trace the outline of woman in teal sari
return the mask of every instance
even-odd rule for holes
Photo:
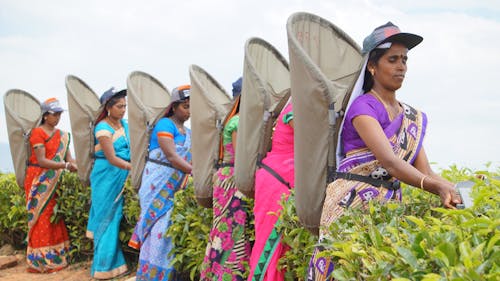
[[[90,176],[91,190],[91,206],[86,236],[94,240],[94,257],[91,269],[91,277],[98,279],[109,279],[126,273],[128,269],[120,246],[119,235],[119,229],[123,207],[123,200],[122,192],[128,173],[131,168],[130,159],[129,137],[128,124],[123,118],[126,110],[126,89],[115,93],[113,88],[104,93],[100,99],[103,106],[103,111],[97,119],[94,132],[95,136],[95,162]]]
[[[142,176],[142,181],[139,193],[141,212],[140,217],[128,246],[140,250],[139,262],[136,279],[152,281],[174,279],[174,270],[171,263],[174,257],[170,255],[173,245],[170,238],[166,234],[171,222],[170,218],[173,210],[173,201],[175,192],[185,187],[187,177],[191,172],[191,131],[183,125],[190,118],[189,101],[189,84],[173,89],[171,103],[167,109],[166,116],[159,120],[152,131],[147,161]]]

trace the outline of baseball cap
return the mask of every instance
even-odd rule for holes
[[[242,86],[242,77],[240,77],[233,83],[232,84],[232,92],[233,98],[241,94]]]
[[[106,104],[109,100],[115,96],[120,95],[126,96],[127,94],[127,90],[125,89],[119,91],[115,91],[114,87],[111,88],[103,93],[100,98],[100,102],[102,105]]]
[[[174,103],[181,102],[186,100],[189,99],[190,95],[190,85],[182,85],[173,89],[172,92],[171,96],[170,103],[166,110],[167,114],[168,117],[169,116],[173,113],[171,113],[172,107]]]
[[[362,54],[364,55],[369,53],[376,48],[381,45],[388,42],[395,42],[400,43],[404,45],[409,49],[411,49],[423,41],[423,37],[415,34],[409,33],[404,33],[400,31],[399,27],[395,25],[390,21],[385,24],[374,29],[373,32],[364,39],[363,44]],[[387,45],[384,45],[384,48],[390,48],[391,43]]]
[[[55,98],[50,98],[45,101],[41,104],[42,113],[47,113],[47,112],[52,114],[58,112],[63,112],[64,110],[60,104],[59,100],[58,100]]]

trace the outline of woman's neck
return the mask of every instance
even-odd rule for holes
[[[395,91],[391,91],[378,87],[374,86],[370,91],[386,105],[391,106],[397,106],[400,104],[399,103],[396,98]]]
[[[55,130],[55,126],[51,125],[47,123],[42,124],[41,126],[46,132],[50,134]]]
[[[120,119],[116,118],[112,118],[114,117],[108,115],[107,117],[107,121],[110,125],[116,129],[120,128],[121,126],[121,124]]]
[[[171,116],[170,118],[178,128],[183,128],[184,126],[183,124],[185,123],[174,116]]]

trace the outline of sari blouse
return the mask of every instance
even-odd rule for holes
[[[97,124],[95,128],[95,158],[105,158],[104,152],[101,148],[98,138],[102,136],[106,136],[111,137],[116,156],[126,161],[130,161],[130,152],[128,132],[128,122],[123,119],[121,120],[122,128],[118,130],[113,129],[107,122],[102,121]]]
[[[367,147],[366,145],[357,132],[352,123],[352,120],[356,117],[362,115],[367,115],[377,120],[384,131],[394,123],[398,123],[397,129],[399,129],[402,121],[403,112],[397,115],[394,120],[390,120],[387,111],[382,103],[375,97],[369,94],[363,94],[355,99],[347,112],[344,122],[341,139],[343,147],[343,153],[344,155],[353,150]],[[425,136],[427,119],[425,113],[422,113],[424,126],[423,125],[422,137]],[[389,138],[395,132],[389,131],[391,132],[386,132],[387,137]]]

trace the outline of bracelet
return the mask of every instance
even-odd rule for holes
[[[423,190],[424,190],[423,186],[424,180],[429,176],[425,175],[421,178],[420,184],[420,188]]]

